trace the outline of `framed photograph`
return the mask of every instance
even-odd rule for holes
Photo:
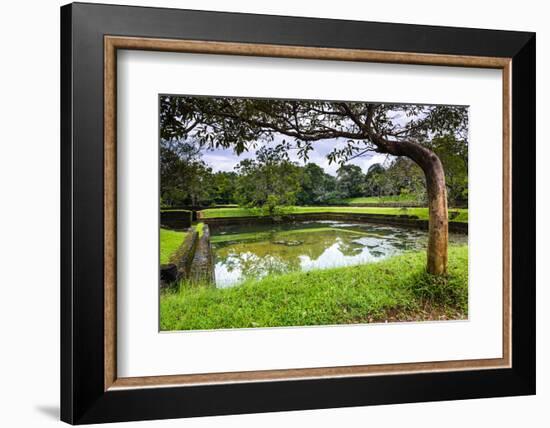
[[[75,3],[61,8],[61,154],[62,158],[61,419],[76,424],[535,394],[535,35],[531,33]]]

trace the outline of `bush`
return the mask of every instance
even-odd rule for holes
[[[192,218],[193,214],[192,211],[180,209],[178,210],[174,209],[172,210],[166,209],[168,210],[161,210],[160,215],[160,221],[161,225],[167,228],[172,229],[185,229],[190,227],[192,223]]]

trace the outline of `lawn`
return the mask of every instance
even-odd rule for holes
[[[232,288],[194,287],[182,283],[177,291],[162,292],[160,302],[160,330],[214,329],[343,324],[394,321],[457,319],[467,319],[468,246],[451,246],[449,250],[449,274],[444,277],[435,277],[425,273],[426,251],[411,252],[376,263],[355,266],[269,276],[262,279],[249,281]]]
[[[169,263],[170,256],[174,253],[177,248],[181,245],[184,239],[186,234],[185,232],[169,230],[162,228],[160,230],[160,263],[165,264]]]
[[[204,223],[200,222],[195,225],[195,229],[197,232],[199,238],[203,236],[204,230]]]
[[[368,197],[362,197],[350,198],[342,200],[342,203],[347,204],[381,204],[389,202],[402,203],[417,203],[419,202],[410,195],[404,194],[403,195],[387,196],[382,196],[378,197],[374,196]]]
[[[405,208],[383,207],[371,207],[329,206],[325,207],[319,206],[295,206],[291,207],[281,207],[278,214],[324,213],[351,213],[374,214],[397,215],[408,215],[417,216],[419,219],[428,220],[428,208]],[[259,208],[248,208],[238,207],[236,208],[216,208],[200,211],[201,218],[222,218],[235,217],[258,216],[266,215],[265,211]],[[451,221],[460,222],[468,222],[468,208],[457,208],[455,209],[449,209],[449,217]]]

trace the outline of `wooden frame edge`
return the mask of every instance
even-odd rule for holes
[[[503,213],[502,217],[503,225],[503,312],[503,357],[505,360],[508,368],[512,367],[512,208],[512,120],[512,60],[509,60],[504,66],[502,71],[503,91],[503,157],[502,161],[503,171]]]
[[[211,384],[293,380],[319,378],[359,377],[377,375],[390,375],[427,372],[460,371],[475,369],[511,368],[511,325],[511,173],[511,81],[512,75],[511,58],[414,53],[262,44],[111,36],[105,35],[104,41],[104,248],[104,390],[177,386],[190,386]],[[118,378],[116,373],[116,57],[117,49],[121,49],[252,56],[370,62],[502,69],[503,73],[503,358],[432,362],[275,370]]]
[[[373,62],[422,65],[436,65],[487,68],[504,68],[511,59],[508,58],[415,53],[336,48],[310,47],[300,46],[210,41],[184,40],[135,37],[105,36],[105,44],[117,49],[160,51],[191,53],[232,55],[305,59]]]
[[[116,137],[116,49],[114,45],[106,40],[104,46],[104,177],[104,355],[104,389],[106,390],[115,382],[117,370],[116,357],[116,231],[117,225],[116,218],[117,164],[116,158],[117,152]]]
[[[437,362],[409,363],[372,365],[289,369],[197,374],[136,377],[119,378],[110,386],[109,390],[179,386],[192,386],[218,384],[272,381],[288,381],[310,379],[360,377],[382,375],[396,375],[432,372],[464,371],[474,369],[496,369],[508,367],[503,357],[499,359],[464,360]]]

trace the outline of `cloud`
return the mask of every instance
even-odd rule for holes
[[[202,156],[204,161],[216,172],[223,171],[233,171],[236,164],[245,159],[251,159],[255,158],[255,150],[250,151],[237,155],[231,148],[218,148],[204,151]],[[348,142],[344,139],[328,139],[318,141],[313,143],[314,150],[309,153],[309,163],[315,163],[321,167],[329,174],[335,175],[339,165],[334,163],[330,164],[326,156],[336,147],[341,148]],[[366,155],[352,160],[348,163],[359,166],[365,174],[370,166],[376,163],[384,163],[388,155],[376,153],[367,153]],[[257,147],[266,146],[273,146],[281,142],[285,138],[280,135],[275,135],[273,143],[259,143]],[[289,159],[303,166],[304,161],[297,156],[295,151],[291,150],[289,153]]]

